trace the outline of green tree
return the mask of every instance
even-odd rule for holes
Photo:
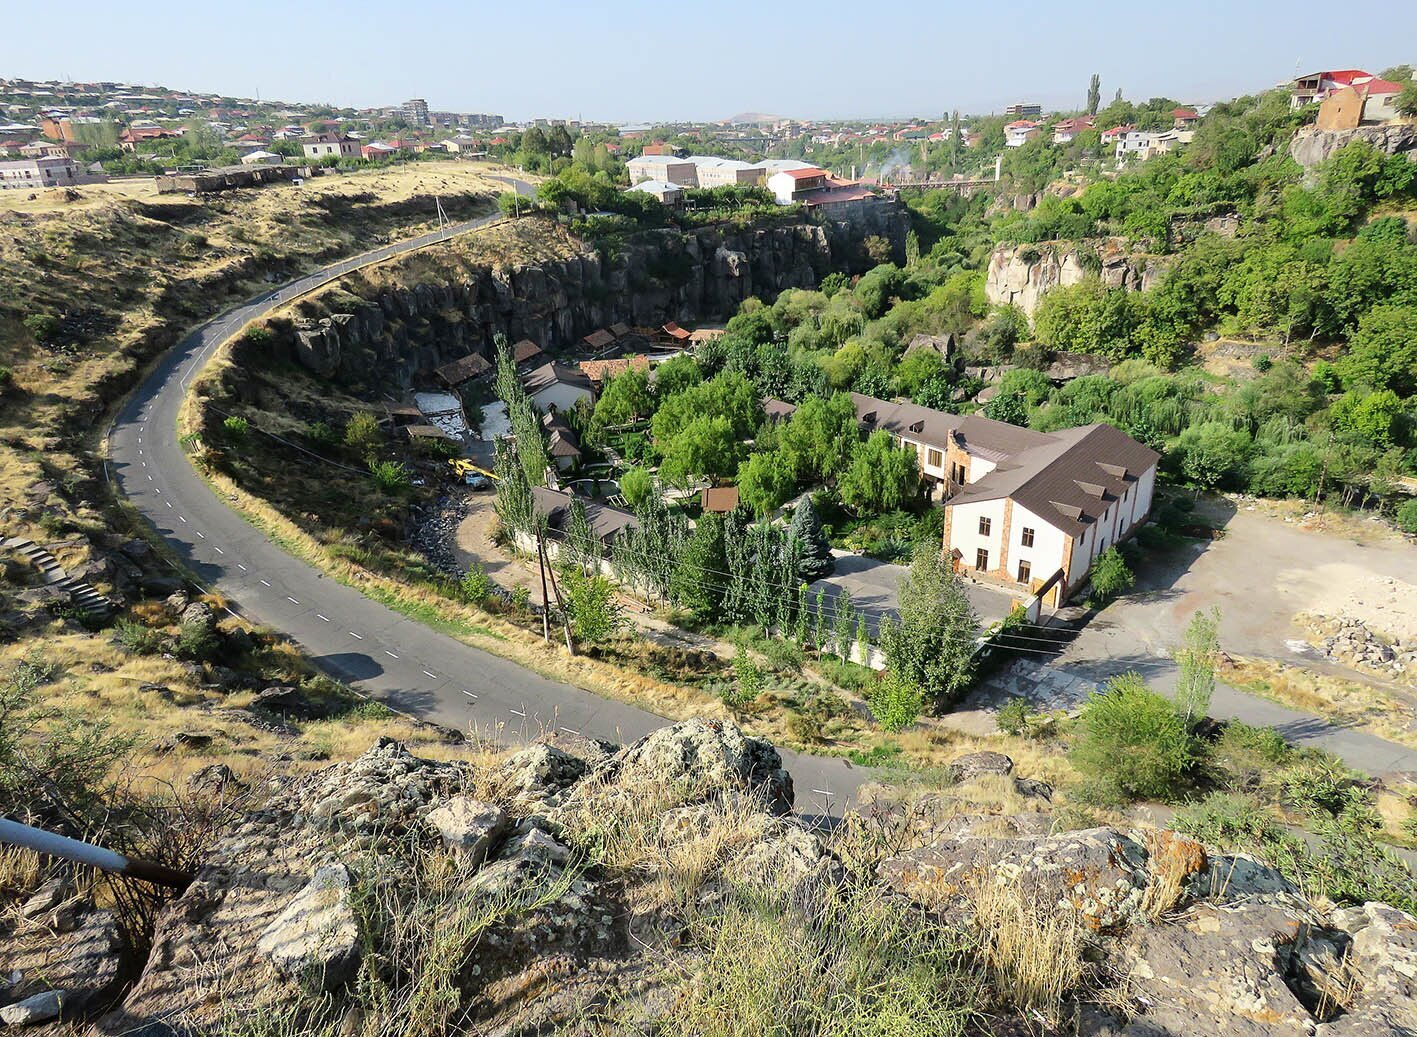
[[[1397,110],[1408,117],[1417,116],[1417,81],[1410,79],[1404,83],[1395,103]]]
[[[1126,673],[1112,679],[1102,692],[1092,694],[1082,711],[1071,755],[1076,766],[1086,777],[1094,795],[1105,800],[1170,799],[1178,795],[1183,777],[1196,758],[1196,747],[1187,726],[1170,701],[1149,689],[1137,673]]]
[[[883,729],[892,732],[899,732],[917,721],[926,704],[925,696],[920,686],[905,676],[888,671],[872,688],[866,697],[872,714]]]
[[[1005,373],[1000,381],[997,393],[985,406],[984,413],[989,418],[1026,427],[1029,411],[1046,401],[1052,389],[1052,385],[1045,373],[1033,369],[1019,368]]]
[[[716,618],[723,601],[728,562],[724,542],[724,517],[717,513],[709,512],[702,515],[675,562],[670,592],[673,600],[703,620]]]
[[[1348,353],[1339,361],[1339,371],[1345,379],[1375,388],[1389,388],[1401,395],[1417,394],[1417,305],[1378,305],[1364,313],[1359,320],[1357,330],[1350,340]]]
[[[752,454],[739,468],[737,478],[741,501],[758,517],[765,517],[777,509],[791,497],[796,485],[795,472],[789,458],[779,450]]]
[[[1351,436],[1363,443],[1383,448],[1389,446],[1400,436],[1405,410],[1402,402],[1390,388],[1377,392],[1365,392],[1354,390],[1344,394],[1332,404],[1329,415],[1334,428]]]
[[[782,431],[779,442],[779,449],[791,464],[798,478],[819,482],[830,482],[845,469],[861,438],[854,405],[848,393],[836,393],[828,397],[814,396],[803,401]]]
[[[804,496],[794,513],[789,528],[788,536],[799,544],[799,575],[802,580],[810,583],[828,576],[834,571],[835,561],[811,495]]]
[[[377,419],[371,412],[359,411],[352,415],[346,423],[343,436],[344,445],[353,453],[365,459],[371,458],[383,445],[383,433],[379,427]]]
[[[1094,594],[1103,601],[1109,600],[1131,587],[1135,578],[1119,550],[1114,545],[1107,548],[1094,562],[1091,573],[1091,581]]]
[[[1247,433],[1222,422],[1212,421],[1185,428],[1178,439],[1174,452],[1179,456],[1181,472],[1194,483],[1207,488],[1243,485],[1246,467],[1253,448],[1253,442]]]
[[[564,568],[575,568],[588,575],[598,573],[603,555],[603,544],[594,531],[589,520],[584,500],[577,496],[573,496],[566,521],[564,538],[560,550],[559,561]]]
[[[1417,534],[1417,499],[1406,501],[1399,506],[1395,514],[1395,521],[1399,529],[1408,534]]]
[[[671,439],[655,441],[663,459],[659,471],[661,479],[673,486],[687,486],[694,477],[721,478],[735,474],[747,448],[728,417],[705,415],[694,418],[678,430]]]
[[[878,430],[856,446],[849,466],[840,478],[839,489],[843,502],[858,514],[882,513],[897,510],[914,500],[918,493],[920,480],[918,458],[914,450],[904,446],[897,446],[887,431]]]
[[[631,466],[620,476],[620,491],[633,511],[637,509],[648,500],[654,491],[654,476],[648,469],[638,466]]]
[[[916,549],[909,571],[898,586],[898,618],[882,622],[879,637],[889,670],[947,703],[961,695],[972,679],[975,643],[980,627],[960,581],[935,545],[923,544]]]
[[[594,407],[594,420],[599,427],[606,428],[626,425],[636,420],[651,417],[654,407],[654,399],[650,392],[648,374],[642,370],[631,368],[611,378],[604,388]]]
[[[1088,115],[1096,116],[1100,103],[1100,76],[1095,72],[1090,78],[1087,94],[1086,109]]]
[[[1182,644],[1175,653],[1179,674],[1176,696],[1176,706],[1187,726],[1193,726],[1205,717],[1208,711],[1216,682],[1215,673],[1219,655],[1218,631],[1221,617],[1219,607],[1195,612],[1188,623]]]
[[[611,638],[623,624],[623,615],[615,597],[615,588],[609,580],[599,574],[589,575],[579,568],[567,568],[561,580],[565,599],[565,608],[575,642],[582,645],[598,645]]]
[[[663,399],[685,391],[701,383],[703,379],[700,369],[694,358],[686,354],[674,357],[655,368],[654,391],[657,397]]]

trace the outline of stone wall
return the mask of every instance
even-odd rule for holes
[[[1016,246],[998,245],[991,255],[986,278],[986,295],[991,303],[1016,305],[1032,317],[1042,296],[1052,289],[1080,283],[1092,271],[1109,287],[1135,291],[1149,288],[1166,269],[1166,263],[1157,257],[1132,254],[1126,251],[1117,238],[1098,242],[1029,244]]]
[[[813,287],[834,267],[833,232],[810,222],[742,229],[717,227],[685,232],[666,230],[639,234],[625,246],[603,252],[588,248],[569,258],[522,266],[461,268],[445,280],[424,280],[409,287],[374,288],[361,295],[358,279],[343,284],[322,307],[339,307],[300,321],[274,320],[268,326],[279,357],[292,357],[317,374],[356,388],[372,384],[409,386],[415,375],[490,344],[498,331],[513,341],[528,337],[552,352],[567,347],[589,332],[619,322],[654,328],[666,322],[726,321],[750,295],[769,300],[785,289]]]

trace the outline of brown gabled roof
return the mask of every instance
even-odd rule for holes
[[[563,538],[573,496],[570,492],[554,490],[546,487],[535,486],[530,489],[536,514],[545,518],[550,532],[557,539]],[[637,525],[637,521],[631,513],[590,500],[583,500],[587,518],[592,530],[605,544],[626,528]]]
[[[998,461],[1046,441],[1046,435],[1028,429],[976,415],[962,417],[911,403],[887,401],[851,392],[858,420],[864,431],[883,429],[894,435],[941,449],[948,447],[952,441],[968,453]]]
[[[768,398],[763,400],[763,410],[766,417],[770,422],[776,423],[790,419],[797,409],[796,405],[778,399]]]
[[[630,326],[622,321],[611,325],[609,329],[610,332],[617,340],[631,334],[632,330]]]
[[[662,332],[671,337],[681,341],[687,340],[691,338],[691,333],[687,331],[674,322],[668,322],[661,327]]]
[[[582,342],[588,347],[594,349],[601,349],[606,348],[614,344],[615,340],[615,336],[605,329],[600,329],[583,337]]]
[[[548,432],[548,452],[553,457],[581,457],[578,438],[567,422],[559,414],[547,413],[541,421]]]
[[[727,513],[733,511],[738,505],[740,496],[738,487],[734,486],[706,488],[701,491],[701,508],[705,512]]]
[[[529,339],[522,339],[515,344],[513,348],[514,362],[519,365],[543,355],[543,351],[536,343]]]
[[[1108,424],[1100,423],[1064,430],[1040,437],[1044,441],[998,464],[994,470],[950,498],[947,506],[1007,497],[1070,536],[1078,536],[1159,461],[1159,454]]]
[[[572,385],[590,391],[594,390],[589,378],[577,368],[549,361],[524,375],[522,381],[525,389],[529,395],[533,395],[557,383]]]
[[[403,427],[410,439],[435,439],[452,440],[448,434],[436,426],[429,424],[412,424]]]
[[[481,354],[473,353],[437,368],[435,373],[447,386],[454,387],[486,373],[491,370],[491,364]]]
[[[584,374],[599,386],[608,380],[632,369],[648,372],[650,368],[649,357],[641,354],[632,356],[601,360],[582,361],[577,365]]]

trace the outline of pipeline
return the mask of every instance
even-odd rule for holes
[[[50,856],[57,857],[180,890],[185,889],[194,877],[191,873],[128,857],[92,844],[58,835],[39,828],[0,818],[0,844],[14,845]]]

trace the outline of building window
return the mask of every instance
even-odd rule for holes
[[[941,451],[934,449],[927,450],[927,466],[939,468],[941,466],[943,459]]]
[[[988,570],[989,566],[989,552],[985,549],[977,549],[975,568],[978,571],[984,572]]]
[[[1031,572],[1031,567],[1029,562],[1025,561],[1018,562],[1018,582],[1025,585],[1030,582]]]
[[[1021,533],[1021,546],[1026,547],[1033,547],[1035,538],[1035,529],[1028,527],[1023,527]]]
[[[989,517],[980,517],[978,528],[979,535],[984,536],[990,536],[992,522]]]

